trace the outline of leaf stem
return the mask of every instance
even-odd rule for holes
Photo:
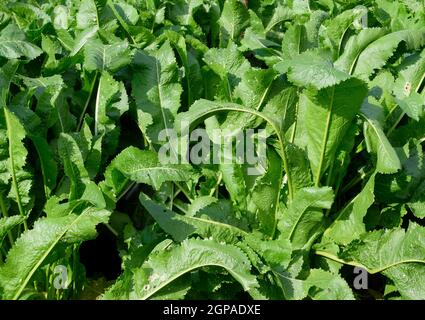
[[[98,116],[100,104],[100,99],[101,83],[102,77],[100,77],[97,89],[96,100],[95,104],[94,123],[94,136],[96,137],[98,133],[98,126],[99,116]]]
[[[299,102],[296,103],[295,116],[294,126],[293,128],[290,139],[290,143],[293,144],[295,140],[297,128],[298,120],[298,114]]]
[[[186,197],[192,204],[193,200],[189,195],[185,189],[176,181],[174,181],[174,183],[179,189]]]
[[[81,114],[79,120],[76,131],[80,131],[82,127],[84,116],[86,112],[91,99],[91,98],[94,88],[98,75],[98,71],[96,71],[93,81],[92,81],[88,97],[85,104]]]
[[[414,259],[410,259],[402,260],[377,268],[371,269],[360,263],[355,261],[346,261],[336,256],[335,255],[324,251],[319,250],[315,252],[316,254],[327,258],[332,260],[343,264],[361,268],[365,269],[369,274],[374,274],[382,272],[388,269],[402,264],[409,263],[416,263],[425,264],[425,260]]]
[[[23,208],[19,191],[18,183],[15,170],[15,161],[12,146],[13,137],[11,136],[11,132],[10,128],[12,127],[10,120],[8,110],[7,112],[5,107],[4,111],[5,119],[7,127],[7,132],[9,144],[8,143],[9,151],[10,166],[12,178],[12,184],[14,189],[16,193],[16,200],[18,207],[19,212],[25,219],[23,222],[24,228],[26,232],[28,230],[28,226],[26,220],[26,216]]]
[[[118,237],[119,233],[108,223],[103,223],[110,232],[116,237]]]
[[[335,85],[332,90],[332,92],[329,109],[328,108],[327,122],[326,120],[325,134],[323,138],[322,145],[322,152],[321,152],[319,164],[316,175],[315,186],[318,187],[320,186],[320,181],[324,164],[325,157],[326,153],[327,141],[329,137],[330,128],[332,120],[332,116],[334,100],[335,92]]]
[[[217,190],[218,192],[218,188],[222,180],[223,175],[221,171],[220,170],[219,176],[217,180],[217,182],[215,186],[214,186],[210,192],[210,196],[212,197],[216,192]]]
[[[116,200],[117,203],[122,197],[123,197],[133,188],[138,184],[135,182],[131,182],[127,188],[122,192],[119,195]]]
[[[175,193],[174,190],[174,184],[171,184],[171,194],[170,199],[169,210],[172,211],[173,209],[174,193]]]

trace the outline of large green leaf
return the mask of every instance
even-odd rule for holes
[[[420,29],[418,30],[404,30],[388,34],[376,40],[365,48],[358,57],[356,65],[354,69],[353,74],[366,79],[377,69],[381,68],[393,54],[401,42],[404,42],[410,50],[419,48],[425,44],[425,29]]]
[[[386,174],[390,173],[394,173],[401,169],[401,165],[400,160],[395,150],[391,145],[382,128],[378,121],[372,118],[365,116],[366,120],[364,123],[364,134],[367,147],[369,152],[376,156],[376,167],[378,172]]]
[[[349,30],[353,23],[357,21],[366,15],[367,15],[367,9],[363,7],[358,7],[353,9],[344,11],[337,16],[333,19],[329,21],[326,27],[326,31],[327,37],[326,41],[328,41],[334,53],[334,57],[339,57],[342,50],[344,38]]]
[[[334,65],[339,69],[352,74],[355,70],[359,57],[362,53],[367,47],[367,46],[386,34],[385,30],[381,28],[368,28],[360,30],[359,34],[353,36],[349,38],[345,46],[343,53],[337,60]]]
[[[58,150],[64,167],[64,171],[66,175],[70,180],[70,192],[69,196],[70,200],[75,200],[80,198],[84,192],[86,185],[90,180],[87,170],[85,167],[83,158],[81,152],[77,143],[73,137],[68,134],[62,133],[59,138],[58,143]]]
[[[156,144],[159,144],[159,135],[162,130],[166,130],[172,128],[176,114],[180,106],[180,98],[182,90],[179,80],[177,65],[173,51],[168,40],[159,49],[147,52],[139,51],[135,54],[134,62],[136,67],[136,71],[132,80],[132,93],[136,101],[138,122],[140,128],[150,141]]]
[[[309,296],[314,300],[353,300],[355,299],[352,291],[346,281],[339,275],[328,272],[321,269],[312,269],[309,276],[306,280],[306,284],[309,288]]]
[[[264,175],[257,179],[253,188],[250,194],[254,207],[249,209],[254,209],[262,231],[267,235],[271,237],[274,235],[276,224],[276,212],[278,211],[279,201],[279,191],[282,179],[281,168],[282,168],[281,161],[277,153],[273,150],[269,150],[267,157],[267,171]]]
[[[309,241],[323,228],[324,220],[323,209],[330,209],[334,199],[334,195],[332,189],[328,187],[316,188],[318,187],[308,187],[300,190],[296,193],[294,198],[287,208],[283,213],[278,225],[279,230],[284,238],[290,240],[295,248],[300,248],[309,244]]]
[[[333,66],[332,57],[328,51],[318,50],[313,50],[304,52],[288,61],[284,61],[280,62],[273,67],[281,73],[288,73],[289,80],[298,86],[303,86],[307,87],[312,86],[320,90],[324,88],[336,85],[350,78],[349,74],[337,69]]]
[[[220,244],[210,240],[192,240],[183,241],[181,245],[172,247],[166,250],[162,250],[151,254],[148,260],[139,268],[133,270],[133,275],[131,280],[127,282],[127,286],[125,289],[129,291],[128,299],[148,299],[152,297],[167,285],[173,285],[172,282],[187,273],[202,267],[215,266],[223,268],[231,274],[241,285],[244,290],[247,291],[258,286],[257,282],[254,276],[250,273],[251,265],[248,259],[237,247],[230,245]],[[122,290],[123,288],[113,286],[102,298],[109,299],[115,290]]]
[[[86,29],[90,27],[96,26],[99,27],[100,23],[99,18],[99,14],[98,9],[96,5],[96,0],[82,0],[78,9],[76,16],[77,28],[80,29]]]
[[[98,39],[92,39],[85,43],[84,48],[84,67],[89,71],[97,70],[102,71],[109,71],[114,72],[127,65],[131,62],[131,52],[126,41],[110,44],[104,44]]]
[[[36,271],[42,266],[49,261],[60,258],[60,247],[71,244],[80,242],[94,238],[96,235],[96,225],[99,223],[107,223],[110,212],[103,210],[100,211],[89,206],[80,213],[65,212],[62,216],[51,217],[39,219],[34,225],[33,229],[26,232],[17,240],[14,246],[9,252],[5,264],[0,267],[0,286],[3,290],[3,299],[18,299],[21,295]]]
[[[23,222],[25,218],[21,216],[17,215],[16,216],[6,217],[0,219],[0,247],[2,243],[5,236],[15,227]]]
[[[224,184],[229,194],[230,199],[242,210],[246,210],[247,206],[247,196],[248,192],[247,188],[245,167],[243,165],[235,164],[220,164],[220,170]]]
[[[334,161],[334,157],[350,127],[353,126],[355,117],[358,112],[367,93],[367,86],[361,81],[353,78],[332,87],[320,90],[308,90],[303,97],[300,103],[304,103],[306,106],[305,115],[300,115],[305,117],[306,134],[308,138],[307,143],[307,147],[308,155],[316,184],[318,185],[324,173]],[[346,94],[350,91],[350,95]]]
[[[35,59],[42,54],[42,50],[38,47],[30,42],[26,41],[24,32],[21,31],[15,24],[10,24],[0,32],[0,56],[4,57],[8,59],[15,59],[23,57],[29,60]]]
[[[249,24],[249,14],[247,9],[241,1],[237,0],[229,0],[224,3],[223,10],[221,16],[219,20],[220,27],[220,42],[222,46],[225,46],[229,40],[238,41],[241,33]]]
[[[366,229],[363,220],[366,215],[367,211],[374,201],[375,174],[373,174],[368,181],[361,192],[342,209],[333,223],[324,233],[325,242],[328,238],[339,244],[343,244],[345,245],[358,238],[362,234],[366,232]]]
[[[124,84],[115,80],[108,72],[102,72],[99,80],[96,98],[94,117],[94,136],[103,135],[102,140],[102,156],[105,158],[115,153],[118,143],[120,131],[120,127],[118,126],[120,118],[128,109],[128,96]]]
[[[27,208],[24,207],[30,202],[30,191],[32,184],[31,176],[24,169],[26,163],[28,152],[22,140],[26,137],[26,131],[15,114],[5,107],[3,110],[4,118],[0,116],[0,126],[3,127],[2,122],[4,121],[5,128],[7,133],[8,151],[7,169],[8,173],[8,179],[11,179],[11,190],[9,197],[15,201],[18,207],[19,213],[24,216],[28,216]]]
[[[225,93],[225,98],[230,101],[233,101],[233,90],[238,85],[241,80],[251,68],[249,63],[234,43],[225,48],[212,48],[207,51],[204,56],[204,60],[208,67],[216,73],[221,79],[221,88]]]
[[[141,192],[139,199],[142,204],[156,221],[163,230],[172,236],[175,241],[182,241],[189,237],[190,235],[195,233],[205,238],[211,238],[217,241],[224,241],[228,243],[234,243],[241,237],[247,235],[246,231],[240,229],[238,225],[231,225],[232,217],[230,212],[224,212],[222,207],[213,207],[212,210],[221,210],[222,219],[217,219],[217,213],[211,217],[206,214],[197,214],[196,216],[180,215],[151,200]]]
[[[286,154],[284,138],[282,132],[282,127],[286,124],[279,121],[284,119],[275,119],[270,117],[267,113],[263,113],[234,103],[226,103],[214,102],[202,99],[197,101],[193,104],[188,112],[181,113],[177,116],[175,128],[179,134],[187,134],[190,129],[193,128],[202,121],[218,113],[229,112],[238,112],[251,114],[266,122],[277,136],[279,141],[279,149],[281,150],[280,154],[282,158],[284,167],[288,181],[288,185],[289,197],[292,198],[294,190],[293,189],[291,172],[289,170]]]
[[[170,19],[181,25],[185,26],[189,26],[196,30],[199,28],[195,20],[195,14],[198,9],[203,5],[203,0],[176,0],[170,8]]]
[[[33,142],[40,160],[40,164],[42,172],[45,192],[47,198],[56,185],[57,173],[57,164],[52,154],[52,150],[50,149],[48,144],[46,140],[39,136],[35,135],[30,137]]]
[[[7,105],[7,99],[9,92],[10,84],[19,64],[16,60],[10,60],[0,68],[0,107],[6,107]]]
[[[182,62],[185,72],[184,77],[186,81],[186,85],[184,88],[187,92],[187,105],[190,106],[193,102],[195,100],[201,97],[201,94],[203,90],[201,69],[198,61],[195,57],[191,50],[187,47],[184,37],[176,32],[169,30],[167,30],[165,34],[169,40],[171,44],[176,50]]]
[[[424,299],[425,295],[425,289],[423,285],[425,277],[425,254],[424,250],[425,228],[414,223],[411,223],[406,231],[402,229],[382,230],[372,232],[361,236],[359,240],[354,241],[337,257],[332,254],[318,251],[318,253],[332,259],[345,263],[365,268],[371,274],[378,273],[382,273],[393,281],[397,289],[405,299]]]
[[[170,164],[164,164],[159,161],[156,153],[146,150],[141,150],[135,147],[129,147],[124,150],[114,159],[106,170],[105,175],[107,184],[111,186],[117,195],[127,186],[129,180],[150,185],[158,190],[165,181],[187,181],[192,178],[194,173],[191,169],[190,165],[178,164],[174,165]]]

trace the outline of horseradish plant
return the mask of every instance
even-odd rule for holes
[[[0,293],[1,299],[223,299],[425,299],[425,167],[423,145],[425,138],[424,90],[425,68],[425,8],[422,1],[282,0],[182,0],[172,1],[68,0],[6,1],[0,5]],[[263,144],[267,157],[257,164],[240,161],[210,161],[223,143],[213,133],[223,130],[240,137],[250,129],[255,134],[237,142],[252,140],[256,151]],[[84,249],[95,257],[101,251],[120,259],[120,275],[108,276],[109,260],[96,265],[84,258]],[[203,151],[214,150],[199,161],[183,161],[196,146]],[[197,129],[207,135],[209,144],[192,141],[187,139]],[[99,241],[94,251],[88,246],[99,233],[114,240],[108,243]],[[175,161],[164,161],[163,150],[168,150]]]

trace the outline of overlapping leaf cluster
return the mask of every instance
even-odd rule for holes
[[[96,295],[104,299],[421,299],[425,299],[425,166],[423,148],[425,137],[424,89],[425,79],[425,8],[422,1],[241,0],[77,0],[7,1],[0,6],[0,299],[79,299],[90,289],[79,253],[82,242],[96,238],[96,228],[113,234],[117,247],[107,248],[121,259],[121,275]],[[158,155],[166,143],[160,133],[171,129],[181,135],[200,126],[210,134],[217,128],[237,133],[249,128],[267,130],[267,162],[260,175],[249,175],[250,164],[165,164]],[[361,267],[369,273],[368,289],[359,290],[353,286],[353,267]],[[55,286],[56,266],[66,266],[67,290]]]

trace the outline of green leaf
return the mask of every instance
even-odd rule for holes
[[[4,119],[0,119],[4,121],[6,132],[7,130],[8,152],[8,157],[7,168],[9,176],[11,179],[12,187],[9,196],[11,198],[17,203],[20,215],[25,216],[29,213],[25,207],[29,203],[30,197],[29,193],[31,188],[32,182],[29,175],[24,169],[26,162],[28,152],[24,145],[23,140],[26,136],[25,130],[19,120],[7,107],[3,108],[4,115]]]
[[[180,215],[151,200],[141,192],[139,199],[142,204],[148,211],[155,220],[164,231],[171,235],[174,240],[180,242],[186,239],[191,235],[195,233],[205,238],[211,238],[217,241],[224,241],[228,243],[234,243],[241,237],[247,235],[246,231],[242,230],[238,226],[232,225],[230,217],[225,217],[226,212],[224,212],[223,219],[217,219],[217,217],[202,214],[195,216]],[[226,213],[230,215],[230,211]],[[216,210],[221,208],[215,208]]]
[[[395,150],[391,145],[382,128],[378,121],[370,118],[366,116],[366,120],[364,123],[364,134],[368,152],[372,153],[377,159],[376,168],[379,173],[389,174],[390,173],[394,173],[401,169],[401,165],[400,160]]]
[[[349,29],[353,24],[364,16],[368,13],[366,8],[358,7],[353,9],[344,11],[334,18],[335,19],[330,20],[327,26],[326,31],[327,38],[330,43],[332,48],[335,53],[334,56],[339,57],[343,44],[344,37],[347,33]]]
[[[85,188],[86,184],[90,181],[88,173],[84,165],[84,161],[80,150],[74,138],[68,134],[62,133],[61,134],[58,141],[58,151],[60,156],[63,163],[65,175],[69,177],[71,183],[69,197],[70,200],[74,200],[78,199],[83,195]]]
[[[375,174],[373,174],[368,181],[361,192],[342,209],[333,223],[324,233],[324,239],[329,238],[338,244],[346,245],[357,238],[361,235],[366,232],[365,224],[362,222],[369,208],[374,202]]]
[[[294,248],[301,248],[304,246],[309,244],[309,242],[314,235],[318,233],[323,226],[324,220],[322,209],[330,209],[334,199],[334,195],[332,189],[328,187],[316,188],[318,187],[308,187],[300,190],[296,193],[294,198],[287,208],[283,213],[279,223],[278,228],[283,238],[291,240],[292,244]]]
[[[247,206],[247,194],[245,176],[245,169],[242,165],[236,164],[220,164],[220,173],[221,171],[223,181],[227,190],[232,201],[236,205],[242,210],[246,210]]]
[[[20,216],[13,216],[9,217],[5,217],[0,219],[0,247],[2,243],[5,236],[15,227],[21,224],[25,219],[24,217]]]
[[[419,48],[425,44],[425,29],[421,29],[417,30],[404,30],[388,34],[376,40],[364,49],[358,57],[356,65],[353,74],[367,80],[377,68],[379,69],[386,64],[388,60],[393,54],[401,42],[405,42],[409,50]]]
[[[412,95],[412,94],[419,93],[424,80],[425,70],[425,49],[421,53],[413,54],[405,58],[398,68],[400,69],[397,75],[397,78],[394,84],[393,92],[398,99],[403,99]]]
[[[70,244],[77,243],[94,238],[96,235],[96,225],[99,223],[107,223],[110,212],[103,210],[99,210],[88,207],[79,214],[69,212],[65,216],[38,219],[33,228],[26,232],[18,239],[8,254],[5,264],[0,267],[0,285],[3,289],[3,299],[18,299],[30,281],[36,271],[46,263],[52,259],[57,259],[61,257],[59,248]]]
[[[281,61],[273,67],[280,73],[288,73],[288,79],[296,85],[307,87],[312,86],[319,90],[325,88],[337,85],[350,78],[350,75],[337,69],[333,65],[332,58],[328,51],[318,50],[313,50],[304,52],[288,61]]]
[[[133,271],[132,285],[133,289],[130,293],[130,299],[148,299],[153,297],[157,292],[183,275],[194,270],[204,267],[211,266],[215,266],[223,268],[233,276],[241,285],[244,290],[247,291],[258,286],[256,279],[250,272],[251,264],[245,255],[236,247],[231,245],[221,244],[208,240],[192,240],[183,241],[181,245],[162,250],[150,255],[149,259],[139,268]],[[108,291],[104,297],[108,298]]]
[[[151,151],[143,150],[133,147],[129,147],[124,150],[114,159],[106,170],[105,175],[107,183],[111,185],[116,193],[117,194],[124,189],[130,180],[139,183],[144,183],[150,185],[158,190],[165,181],[188,181],[193,175],[190,165],[182,165],[162,164],[158,159],[157,154]]]
[[[202,76],[200,67],[199,63],[192,52],[187,46],[184,37],[176,32],[169,30],[168,29],[165,33],[171,44],[176,50],[182,62],[185,72],[184,77],[186,81],[186,85],[184,88],[187,92],[187,105],[190,106],[194,100],[199,99],[203,90],[202,81]]]
[[[173,51],[168,40],[159,49],[148,52],[138,51],[135,56],[134,61],[137,68],[132,81],[133,95],[136,101],[138,122],[140,128],[150,141],[155,144],[160,144],[159,135],[162,130],[166,130],[172,128],[176,114],[180,106],[180,97],[182,92],[182,88],[179,81],[177,65]]]
[[[7,99],[9,92],[10,84],[15,73],[16,72],[19,65],[18,61],[14,60],[10,60],[0,68],[0,107],[6,107],[7,105]]]
[[[128,46],[128,42],[126,41],[110,44],[104,44],[98,39],[91,39],[86,42],[84,46],[84,66],[86,70],[91,71],[97,70],[102,71],[107,71],[114,72],[124,67],[130,63],[132,58],[131,56],[131,52]]]
[[[367,87],[362,81],[352,78],[335,86],[317,91],[318,90],[308,90],[303,97],[300,103],[305,103],[306,107],[305,116],[305,124],[307,132],[307,151],[316,185],[320,182],[322,176],[334,160],[336,153],[340,147],[345,135],[354,123],[355,116],[358,112],[367,93]],[[349,97],[346,92],[350,92]]]
[[[233,91],[243,77],[251,68],[249,62],[244,57],[242,53],[238,50],[236,45],[232,44],[227,48],[212,48],[207,51],[204,56],[204,60],[208,67],[216,73],[222,79],[222,88],[225,93],[228,100],[232,101],[233,97]]]
[[[338,59],[335,63],[335,65],[337,68],[350,74],[354,73],[359,57],[366,48],[372,43],[386,34],[386,30],[381,28],[368,28],[366,29],[362,29],[358,34],[353,36],[348,39],[346,44],[342,55]]]
[[[194,127],[205,119],[217,113],[234,111],[237,112],[244,112],[257,117],[271,126],[272,129],[277,136],[279,141],[280,156],[282,157],[283,163],[283,167],[286,173],[288,181],[288,188],[289,198],[292,198],[294,192],[293,188],[291,172],[289,171],[288,162],[285,151],[285,147],[284,138],[282,134],[282,128],[284,124],[278,121],[283,119],[279,119],[277,121],[266,114],[234,103],[224,103],[214,102],[202,99],[194,103],[188,112],[180,113],[176,118],[176,124],[175,128],[178,133],[188,133],[189,129]]]
[[[274,10],[273,14],[265,29],[268,33],[270,31],[281,23],[288,20],[292,20],[295,16],[295,11],[290,8],[286,6],[280,5],[278,5]]]
[[[187,26],[191,26],[195,30],[199,28],[196,22],[195,18],[195,14],[198,9],[203,5],[203,0],[177,0],[172,3],[172,7],[169,9],[170,13],[170,19],[177,22],[180,25]]]
[[[255,208],[255,212],[260,225],[260,229],[267,235],[271,237],[274,235],[276,224],[276,211],[278,210],[279,200],[279,191],[282,179],[281,172],[282,165],[281,160],[277,153],[273,150],[269,150],[267,156],[267,172],[261,177],[257,179],[250,195]]]
[[[290,241],[281,237],[275,240],[262,240],[257,237],[250,234],[245,240],[247,244],[255,250],[260,256],[264,258],[265,262],[271,267],[276,267],[287,268],[291,260],[292,248]]]
[[[423,113],[424,105],[423,99],[419,94],[415,92],[416,93],[411,93],[409,97],[405,97],[405,98],[401,100],[397,100],[398,103],[401,109],[411,118],[417,121],[419,121]]]
[[[341,276],[325,271],[321,269],[311,269],[309,277],[305,280],[310,288],[309,295],[313,300],[353,300],[355,299],[352,291],[345,280]]]
[[[0,56],[4,57],[8,59],[17,59],[23,57],[29,60],[33,60],[42,54],[42,50],[35,45],[25,40],[25,34],[13,24],[10,24],[0,32]]]
[[[291,143],[287,143],[285,147],[286,147],[286,153],[288,156],[289,171],[290,169],[293,179],[294,189],[299,190],[305,187],[309,187],[313,186],[313,181],[309,161],[307,156],[307,152],[296,145]]]
[[[124,84],[121,82],[117,82],[108,72],[102,72],[98,84],[94,114],[94,136],[103,135],[101,139],[102,143],[102,155],[104,159],[115,153],[118,146],[118,142],[120,131],[119,122],[120,118],[128,109],[128,96]]]
[[[305,43],[305,36],[306,30],[304,26],[295,24],[289,26],[284,35],[284,38],[282,42],[282,57],[285,59],[290,60],[297,56],[306,50],[307,46]]]
[[[241,33],[249,24],[249,19],[250,17],[247,9],[241,1],[237,0],[230,0],[225,2],[223,8],[222,13],[219,20],[220,30],[220,42],[222,48],[231,40],[237,42]]]
[[[98,25],[82,30],[81,32],[77,33],[74,41],[73,42],[71,37],[70,42],[67,46],[70,51],[70,56],[72,57],[79,53],[81,49],[85,46],[88,41],[96,36],[99,29]]]
[[[423,283],[425,276],[425,256],[423,240],[425,237],[425,228],[411,222],[406,232],[402,229],[381,230],[368,233],[353,242],[340,254],[340,262],[358,266],[365,268],[370,274],[382,273],[393,281],[398,290],[405,299],[423,299],[425,296],[425,290]],[[332,255],[327,256],[332,259],[338,258]]]
[[[37,151],[40,161],[41,166],[46,197],[48,197],[56,185],[57,173],[57,164],[52,154],[52,151],[49,146],[46,140],[39,136],[34,135],[30,137]]]
[[[140,18],[136,8],[129,4],[123,1],[117,1],[119,2],[113,4],[118,12],[119,12],[120,16],[124,19],[127,24],[136,25],[139,19]]]
[[[303,269],[305,262],[305,257],[298,252],[294,254],[292,260],[287,268],[283,269],[281,268],[277,268],[273,269],[273,273],[277,278],[279,282],[279,286],[282,291],[284,296],[286,300],[301,300],[307,297],[309,288],[308,284],[304,281],[305,277],[302,273],[304,273]]]
[[[99,13],[96,5],[96,1],[94,0],[82,0],[80,5],[76,16],[77,28],[80,29],[86,29],[95,26],[99,27],[100,24],[99,19]]]
[[[241,81],[237,86],[234,91],[234,97],[241,99],[243,105],[257,110],[261,109],[267,100],[275,75],[272,69],[248,69],[243,75]]]

